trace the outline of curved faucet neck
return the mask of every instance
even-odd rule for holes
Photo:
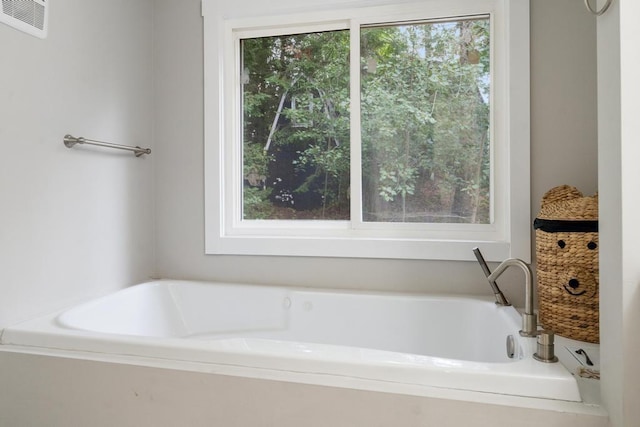
[[[524,273],[525,277],[525,312],[523,318],[523,329],[520,333],[525,336],[536,336],[537,324],[535,317],[533,303],[533,289],[532,274],[528,265],[522,260],[514,258],[509,258],[501,263],[488,277],[489,282],[494,281],[507,270],[506,269],[512,266],[520,267]]]

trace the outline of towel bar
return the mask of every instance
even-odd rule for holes
[[[150,154],[151,150],[148,148],[142,148],[138,146],[135,147],[117,144],[110,143],[101,141],[93,140],[82,137],[75,137],[69,134],[64,136],[63,141],[66,147],[71,148],[77,144],[86,144],[117,149],[133,151],[136,157],[140,157],[144,154]]]

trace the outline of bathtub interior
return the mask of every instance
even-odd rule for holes
[[[515,358],[509,358],[505,349],[506,336],[518,336],[518,315],[512,307],[498,307],[490,301],[481,301],[468,298],[430,297],[411,295],[327,292],[285,288],[222,284],[211,285],[194,283],[163,283],[134,287],[71,309],[57,318],[58,323],[67,328],[113,334],[168,338],[180,338],[211,341],[241,337],[345,346],[480,362],[513,362],[523,357],[523,347],[517,344]]]
[[[286,320],[281,311],[272,309],[286,296],[282,291],[271,288],[251,287],[251,298],[244,295],[250,290],[246,286],[216,285],[215,289],[203,284],[189,284],[184,289],[173,283],[161,282],[134,286],[119,292],[94,300],[71,309],[58,316],[57,320],[60,325],[67,328],[111,334],[167,338],[185,338],[206,333],[210,334],[249,331],[265,331],[284,328]]]

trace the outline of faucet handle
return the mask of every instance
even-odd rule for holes
[[[542,362],[549,363],[553,363],[558,362],[558,358],[554,353],[554,332],[550,330],[542,330],[538,332],[537,343],[537,352],[533,355],[534,359]]]
[[[495,281],[488,280],[491,287],[494,293],[496,300],[496,304],[502,306],[511,306],[511,304],[506,298],[500,289]],[[488,279],[491,274],[491,272],[479,248],[473,248],[473,252],[485,275]]]

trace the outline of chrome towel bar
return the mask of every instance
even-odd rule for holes
[[[86,144],[117,149],[133,151],[136,157],[140,157],[144,154],[150,154],[152,149],[146,148],[142,148],[138,146],[135,147],[117,144],[110,143],[101,141],[93,140],[82,137],[75,137],[68,134],[64,136],[63,141],[66,147],[71,148],[77,144]]]

